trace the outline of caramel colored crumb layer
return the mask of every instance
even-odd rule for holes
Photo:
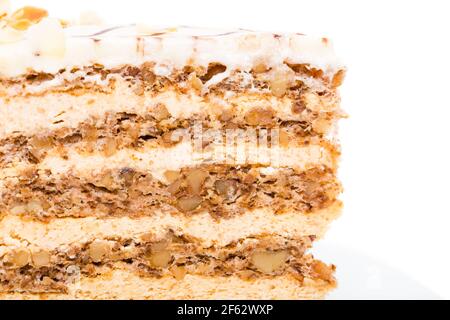
[[[95,88],[104,89],[97,84],[90,83],[86,78],[90,76],[97,76],[100,80],[105,81],[112,77],[120,77],[132,83],[138,83],[140,88],[136,93],[151,92],[160,92],[169,87],[175,87],[182,92],[186,90],[196,90],[199,94],[206,95],[210,93],[232,91],[240,93],[249,90],[267,92],[277,97],[296,94],[298,90],[310,88],[313,83],[317,91],[323,94],[327,91],[334,91],[341,85],[345,76],[345,70],[338,71],[330,80],[323,72],[307,64],[293,64],[287,63],[275,69],[267,67],[263,64],[257,65],[252,71],[227,70],[227,67],[218,63],[211,63],[207,68],[202,66],[187,66],[179,70],[172,70],[168,75],[158,75],[154,73],[155,63],[147,62],[139,66],[126,65],[115,69],[108,69],[99,64],[81,68],[63,69],[54,74],[33,72],[21,77],[0,79],[0,95],[7,95],[7,88],[18,85],[23,87],[30,86],[43,85],[60,77],[67,78],[60,86],[52,87],[56,90],[63,91],[75,89],[88,89]],[[209,81],[220,74],[226,75],[219,81]],[[16,94],[27,94],[26,91]]]
[[[305,278],[322,280],[334,285],[334,267],[315,260],[305,252],[311,245],[314,237],[305,237],[297,240],[275,237],[244,239],[220,248],[213,247],[205,248],[198,246],[193,239],[189,239],[169,233],[166,238],[155,240],[151,234],[142,236],[138,239],[99,239],[86,243],[77,244],[51,251],[40,249],[18,248],[12,249],[0,257],[0,264],[3,271],[0,275],[0,292],[24,291],[29,292],[66,292],[66,284],[75,282],[80,275],[94,277],[102,272],[102,268],[121,266],[143,277],[154,277],[171,276],[178,280],[183,279],[186,274],[213,276],[237,276],[248,280],[287,274],[293,275],[301,284]]]
[[[88,179],[67,174],[55,177],[44,172],[31,170],[23,173],[20,177],[5,181],[0,213],[30,216],[43,220],[54,217],[115,216],[134,216],[151,215],[154,210],[161,210],[171,213],[193,214],[206,211],[216,218],[231,218],[253,209],[270,207],[277,213],[291,212],[310,213],[327,207],[334,203],[341,190],[341,186],[331,169],[323,168],[315,168],[300,172],[287,168],[282,168],[268,173],[255,166],[202,165],[197,167],[185,168],[179,171],[167,171],[165,174],[167,182],[163,183],[145,172],[141,172],[129,167],[95,173]]]

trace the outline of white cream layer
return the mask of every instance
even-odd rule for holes
[[[267,32],[258,32],[239,29],[225,30],[205,29],[182,27],[166,29],[150,28],[142,25],[101,27],[91,26],[74,26],[63,30],[55,19],[45,18],[38,24],[31,27],[24,33],[16,37],[11,37],[6,33],[0,40],[0,77],[15,77],[26,73],[30,70],[49,73],[55,73],[62,69],[69,69],[76,66],[88,66],[96,63],[112,68],[127,64],[138,65],[150,60],[156,64],[155,71],[162,75],[169,73],[173,68],[181,68],[187,64],[206,66],[210,63],[221,63],[231,70],[249,70],[263,59],[269,67],[276,67],[286,61],[292,63],[309,64],[331,75],[343,66],[335,54],[331,43],[328,39],[312,37],[294,33],[275,34]]]

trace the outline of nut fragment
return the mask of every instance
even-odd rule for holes
[[[188,82],[192,88],[198,91],[201,91],[203,87],[203,83],[202,82],[197,76],[195,72],[194,72],[190,74],[189,73]]]
[[[19,9],[12,14],[11,15],[10,19],[13,20],[19,20],[23,19],[28,20],[35,23],[38,22],[45,17],[48,16],[48,12],[46,10],[39,8],[30,6],[26,6],[20,9]]]
[[[117,151],[117,147],[118,147],[117,143],[115,139],[110,137],[107,137],[100,143],[101,151],[105,157],[110,157],[116,153]]]
[[[87,124],[82,126],[82,133],[83,139],[87,140],[88,141],[96,141],[98,137],[98,131],[96,127],[92,125]]]
[[[9,21],[9,25],[14,28],[18,30],[25,30],[29,28],[33,24],[39,23],[42,19],[48,16],[48,12],[46,10],[30,6],[26,6],[16,11],[10,16]]]
[[[41,284],[45,286],[51,286],[54,282],[50,277],[46,276],[45,275],[41,281]]]
[[[185,267],[183,266],[174,266],[169,270],[173,273],[172,274],[176,280],[183,280],[187,272]]]
[[[131,186],[134,182],[136,174],[136,173],[135,169],[129,167],[125,167],[120,169],[119,174],[120,179],[122,180],[127,187]]]
[[[269,85],[271,91],[273,95],[280,98],[284,96],[288,90],[295,81],[295,72],[291,67],[287,66],[283,66],[275,69],[270,72]]]
[[[167,191],[173,195],[176,195],[181,189],[183,185],[183,181],[180,179],[176,180],[167,188]]]
[[[231,121],[234,117],[234,116],[233,112],[229,109],[226,109],[222,111],[222,112],[219,116],[219,120],[223,122],[227,122]]]
[[[255,108],[251,110],[245,115],[245,119],[248,124],[254,126],[259,126],[257,125],[264,126],[269,125],[273,122],[274,113],[271,109]]]
[[[53,147],[54,142],[52,138],[47,136],[33,136],[28,142],[28,143],[30,147],[30,152],[36,159],[40,160],[44,156],[47,151]]]
[[[166,250],[162,250],[160,251],[152,252],[151,254],[147,256],[148,261],[149,261],[152,266],[158,268],[162,268],[167,267],[169,263],[172,258],[170,251]]]
[[[134,142],[139,139],[141,132],[141,125],[138,123],[131,123],[129,120],[126,124],[124,121],[124,129],[131,140],[131,142]]]
[[[254,253],[251,258],[251,261],[256,268],[260,271],[265,273],[269,273],[273,272],[282,267],[286,260],[287,260],[288,254],[285,250],[281,251],[275,251],[277,252],[269,251],[259,251]]]
[[[203,198],[199,196],[188,196],[178,199],[177,203],[177,207],[182,211],[187,212],[192,211],[198,208],[201,204],[203,200]]]
[[[333,77],[332,82],[331,84],[334,89],[342,85],[345,75],[345,71],[343,70],[339,70]]]
[[[154,64],[150,62],[147,62],[142,65],[141,75],[144,82],[148,85],[152,85],[154,84],[156,80],[156,76],[153,72],[153,70]]]
[[[191,171],[190,171],[186,177],[186,179],[188,187],[188,191],[189,193],[194,195],[198,195],[201,193],[203,185],[205,181],[208,176],[208,172],[204,170],[200,169],[195,169]]]
[[[336,97],[332,95],[323,95],[321,96],[316,93],[310,92],[304,92],[302,96],[301,100],[307,109],[317,112],[330,112],[335,110],[339,105],[336,100]]]
[[[289,64],[288,62],[287,66],[293,71],[298,74],[302,74],[315,78],[321,78],[323,75],[323,71],[320,69],[315,68],[308,64]]]
[[[29,264],[30,260],[30,254],[29,250],[22,248],[13,251],[9,253],[6,257],[6,262],[17,268],[21,268]]]
[[[183,134],[182,130],[172,130],[174,131],[169,131],[163,134],[162,136],[162,140],[165,144],[170,146],[173,145],[180,143],[183,139]]]
[[[234,201],[236,199],[238,187],[236,180],[229,179],[227,180],[217,180],[214,184],[214,186],[218,194],[224,198],[230,201]]]
[[[277,97],[283,97],[288,89],[288,82],[282,77],[281,77],[273,79],[270,83],[270,88],[273,95]]]
[[[22,31],[26,30],[32,25],[31,21],[24,19],[20,19],[22,20],[18,20],[10,21],[9,26],[16,30]]]
[[[9,212],[13,215],[21,215],[27,212],[27,208],[26,205],[20,204],[16,204],[11,208]]]
[[[110,244],[106,241],[100,240],[96,240],[90,244],[89,249],[89,255],[93,262],[100,262],[104,259],[108,257],[111,249]]]
[[[171,183],[175,182],[176,180],[180,178],[181,175],[179,171],[177,171],[169,170],[165,172],[164,175],[168,182]]]
[[[43,211],[43,207],[41,202],[38,200],[31,200],[27,205],[27,211],[28,213],[37,214]]]
[[[161,251],[166,249],[169,243],[168,240],[161,240],[163,241],[156,242],[152,244],[150,248],[151,250],[151,252],[156,252]]]
[[[325,119],[321,118],[323,119],[317,119],[312,122],[312,127],[316,133],[323,134],[327,133],[332,125],[332,121]]]
[[[169,112],[164,104],[160,103],[158,103],[154,108],[152,111],[152,115],[154,116],[157,121],[161,121],[170,118],[171,116],[170,112]]]
[[[328,281],[332,281],[333,279],[333,273],[334,269],[333,266],[329,266],[324,263],[320,261],[314,261],[312,265],[312,269],[321,280]]]
[[[112,172],[106,172],[96,181],[94,183],[95,186],[105,188],[108,190],[113,190],[116,188],[116,184],[114,176],[113,177]]]
[[[51,256],[49,252],[45,250],[40,250],[32,253],[32,261],[34,266],[37,267],[44,267],[49,265],[50,263]]]
[[[268,71],[269,69],[266,64],[262,59],[259,59],[254,65],[252,71],[255,73],[263,73]]]
[[[207,71],[205,75],[201,77],[201,81],[204,83],[205,83],[210,80],[215,76],[226,71],[227,67],[226,66],[219,63],[210,63],[208,67]]]
[[[255,175],[251,173],[249,173],[244,177],[243,182],[244,183],[247,185],[251,185],[256,182],[257,179]]]
[[[306,110],[306,108],[305,104],[303,100],[297,100],[292,106],[292,112],[296,114],[300,114],[303,113],[304,110]]]

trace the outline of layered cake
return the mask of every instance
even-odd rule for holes
[[[2,0],[0,12],[0,299],[320,299],[335,286],[334,266],[315,259],[310,250],[312,243],[323,235],[332,221],[339,216],[342,205],[338,198],[342,188],[336,176],[339,148],[336,136],[336,122],[345,115],[340,109],[338,92],[345,70],[335,55],[328,39],[295,34],[188,28],[154,28],[143,25],[111,26],[76,24],[48,17],[46,10],[30,7],[11,12]]]

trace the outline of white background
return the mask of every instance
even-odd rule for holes
[[[83,1],[30,0],[14,2],[15,7],[26,3],[47,8],[56,17],[75,17],[81,10],[90,9],[97,11],[108,22],[145,22],[152,25],[187,25],[217,27],[236,27],[280,31],[293,31],[333,38],[336,50],[348,66],[348,75],[342,91],[343,106],[351,117],[341,123],[341,137],[343,156],[340,175],[345,185],[345,211],[341,219],[333,225],[324,242],[360,252],[395,268],[429,288],[443,298],[450,299],[450,158],[449,154],[450,80],[450,13],[448,1],[298,1],[291,0],[255,1],[244,0],[198,1],[87,0]]]

